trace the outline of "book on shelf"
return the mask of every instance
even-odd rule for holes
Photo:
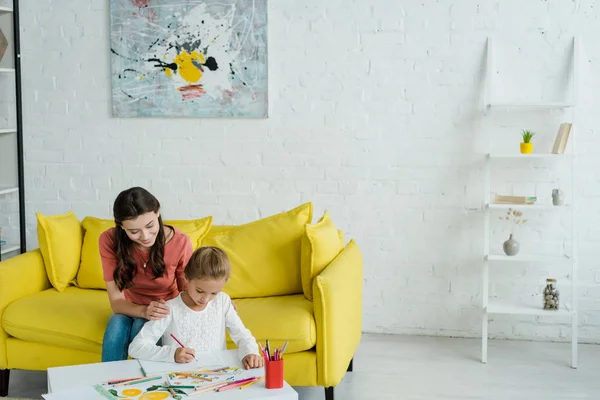
[[[522,204],[532,205],[537,201],[537,197],[533,196],[513,196],[499,195],[495,195],[494,204],[517,204],[524,205]]]
[[[567,144],[572,127],[572,123],[562,123],[560,126],[556,136],[552,151],[553,154],[564,154]]]

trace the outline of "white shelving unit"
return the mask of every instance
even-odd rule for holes
[[[524,315],[554,317],[558,320],[571,318],[572,341],[571,368],[577,368],[578,356],[577,267],[577,245],[575,212],[576,196],[574,181],[576,161],[576,110],[578,95],[579,42],[577,38],[573,38],[572,67],[572,100],[564,102],[495,102],[493,96],[494,56],[492,39],[488,37],[487,50],[486,96],[484,102],[485,115],[497,109],[508,112],[517,110],[523,112],[544,109],[564,109],[571,112],[572,131],[570,136],[571,154],[526,154],[488,153],[485,162],[484,203],[484,247],[482,277],[482,338],[481,361],[487,364],[488,352],[488,325],[490,316],[499,315]],[[491,203],[491,173],[493,160],[500,160],[517,164],[527,159],[546,160],[565,160],[571,162],[571,184],[572,204],[561,206],[538,204],[529,205],[495,204]],[[570,212],[571,228],[572,254],[565,254],[561,256],[553,256],[530,254],[520,254],[513,256],[490,253],[492,214],[498,210],[508,210],[509,208],[520,210],[534,210],[538,212]],[[538,264],[563,266],[567,272],[570,268],[570,281],[572,292],[570,308],[565,307],[565,298],[561,299],[561,310],[543,310],[540,291],[539,307],[519,303],[519,300],[489,298],[490,268],[494,268],[499,264],[504,267],[508,265],[518,268],[524,263],[534,268]]]
[[[21,111],[20,34],[18,9],[19,11],[19,0],[12,0],[12,6],[0,6],[0,27],[7,38],[9,43],[0,65],[0,80],[4,84],[9,82],[15,86],[15,117],[9,116],[8,126],[0,128],[0,200],[12,200],[17,193],[19,229],[5,229],[0,232],[0,237],[9,242],[0,248],[0,262],[25,251],[25,221],[24,214],[25,210],[24,195],[22,118]],[[0,96],[6,102],[12,102],[11,93],[6,101],[6,93],[2,92]],[[0,225],[8,220],[14,219],[12,214],[6,218],[2,218]]]
[[[5,186],[6,187],[0,186],[0,195],[4,195],[12,193],[16,193],[19,191],[19,187]]]

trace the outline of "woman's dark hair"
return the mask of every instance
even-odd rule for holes
[[[132,254],[135,250],[133,241],[128,236],[122,226],[122,222],[126,220],[134,219],[143,214],[150,212],[158,213],[160,209],[160,203],[153,195],[146,190],[140,187],[132,187],[132,188],[122,191],[115,200],[113,207],[113,213],[116,226],[113,246],[117,259],[117,266],[113,274],[114,281],[120,291],[132,286],[134,277],[137,270],[136,264]],[[158,218],[159,229],[155,243],[152,245],[147,263],[151,266],[155,279],[161,277],[165,271],[164,257],[165,235],[164,226],[160,214]]]

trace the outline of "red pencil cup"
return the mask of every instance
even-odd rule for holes
[[[284,377],[284,360],[279,360],[277,361],[269,361],[265,363],[265,378],[266,382],[265,385],[267,389],[278,389],[283,387]]]

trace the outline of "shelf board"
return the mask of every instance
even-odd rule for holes
[[[0,6],[0,14],[5,13],[12,13],[14,9],[6,7],[2,6]]]
[[[487,107],[498,108],[549,108],[569,108],[574,106],[574,103],[564,102],[505,102],[500,102],[496,103],[489,103]]]
[[[18,186],[16,187],[0,186],[0,195],[8,194],[18,192],[19,189]]]
[[[533,158],[540,159],[555,159],[572,158],[572,154],[565,154],[543,153],[522,154],[520,153],[488,153],[487,157],[494,159],[529,159]]]
[[[16,70],[13,68],[0,68],[0,73],[14,73]]]
[[[15,133],[18,131],[15,129],[0,129],[0,135],[5,134]]]
[[[573,258],[566,256],[550,256],[530,254],[520,254],[513,256],[509,256],[502,254],[491,254],[485,256],[485,259],[489,261],[516,262],[542,262],[551,263],[572,262]]]
[[[487,309],[487,314],[501,314],[524,315],[539,315],[548,316],[567,317],[573,314],[571,310],[566,310],[562,308],[558,310],[546,310],[541,307],[534,307],[529,305],[513,304],[492,300],[490,299]]]
[[[565,208],[569,208],[569,205],[556,206],[552,205],[536,204],[500,204],[488,203],[485,208],[492,209],[499,209],[506,210],[510,208],[515,209],[525,209],[546,210],[551,210]]]
[[[14,244],[8,243],[3,247],[1,248],[0,253],[1,254],[3,255],[9,253],[20,250],[20,246]]]

